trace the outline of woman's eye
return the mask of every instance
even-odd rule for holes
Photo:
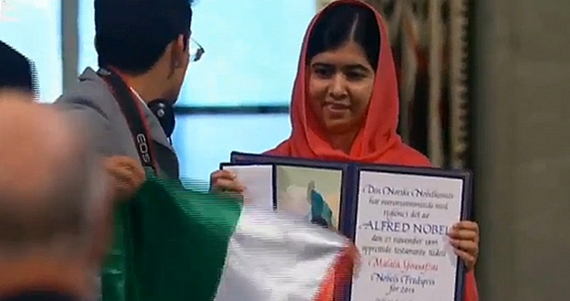
[[[348,72],[347,74],[346,72],[346,77],[351,80],[358,80],[363,78],[366,76],[363,73],[359,72]]]
[[[322,77],[328,77],[332,76],[333,72],[333,71],[327,68],[316,68],[315,70],[314,68],[314,73]]]

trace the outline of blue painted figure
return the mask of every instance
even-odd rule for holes
[[[332,212],[330,208],[322,195],[315,188],[315,184],[313,180],[308,185],[308,191],[307,198],[310,202],[311,206],[311,212],[310,219],[311,223],[315,224],[320,225],[327,228],[333,228],[332,219]]]

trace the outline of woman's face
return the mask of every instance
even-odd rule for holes
[[[321,53],[313,57],[309,66],[309,96],[311,108],[325,129],[330,134],[344,134],[357,131],[361,127],[365,120],[374,82],[375,71],[368,61],[362,48],[357,43],[350,41],[338,49]]]

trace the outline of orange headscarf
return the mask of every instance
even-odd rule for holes
[[[367,163],[379,163],[405,166],[424,167],[431,165],[428,159],[422,154],[403,143],[397,132],[399,109],[399,99],[396,72],[386,26],[380,14],[369,5],[362,1],[352,0],[338,0],[332,2],[317,14],[311,22],[305,35],[292,97],[291,108],[291,114],[292,132],[290,137],[274,149],[265,153],[271,155],[337,161],[353,161]],[[381,41],[378,64],[367,116],[363,127],[356,137],[349,154],[332,148],[308,105],[307,86],[308,79],[307,72],[306,52],[314,25],[326,10],[338,4],[345,4],[360,5],[374,11],[381,35]],[[467,274],[464,301],[478,301],[478,294],[474,274],[472,270]]]

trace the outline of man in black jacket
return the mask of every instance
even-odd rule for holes
[[[200,49],[191,49],[191,23],[192,17],[191,0],[95,0],[95,46],[97,51],[99,70],[86,68],[80,76],[77,84],[68,88],[55,103],[87,122],[95,132],[96,150],[104,156],[124,156],[139,161],[144,167],[152,168],[161,176],[175,179],[179,178],[179,161],[170,140],[174,127],[174,119],[173,106],[179,94],[189,62],[199,59]]]

